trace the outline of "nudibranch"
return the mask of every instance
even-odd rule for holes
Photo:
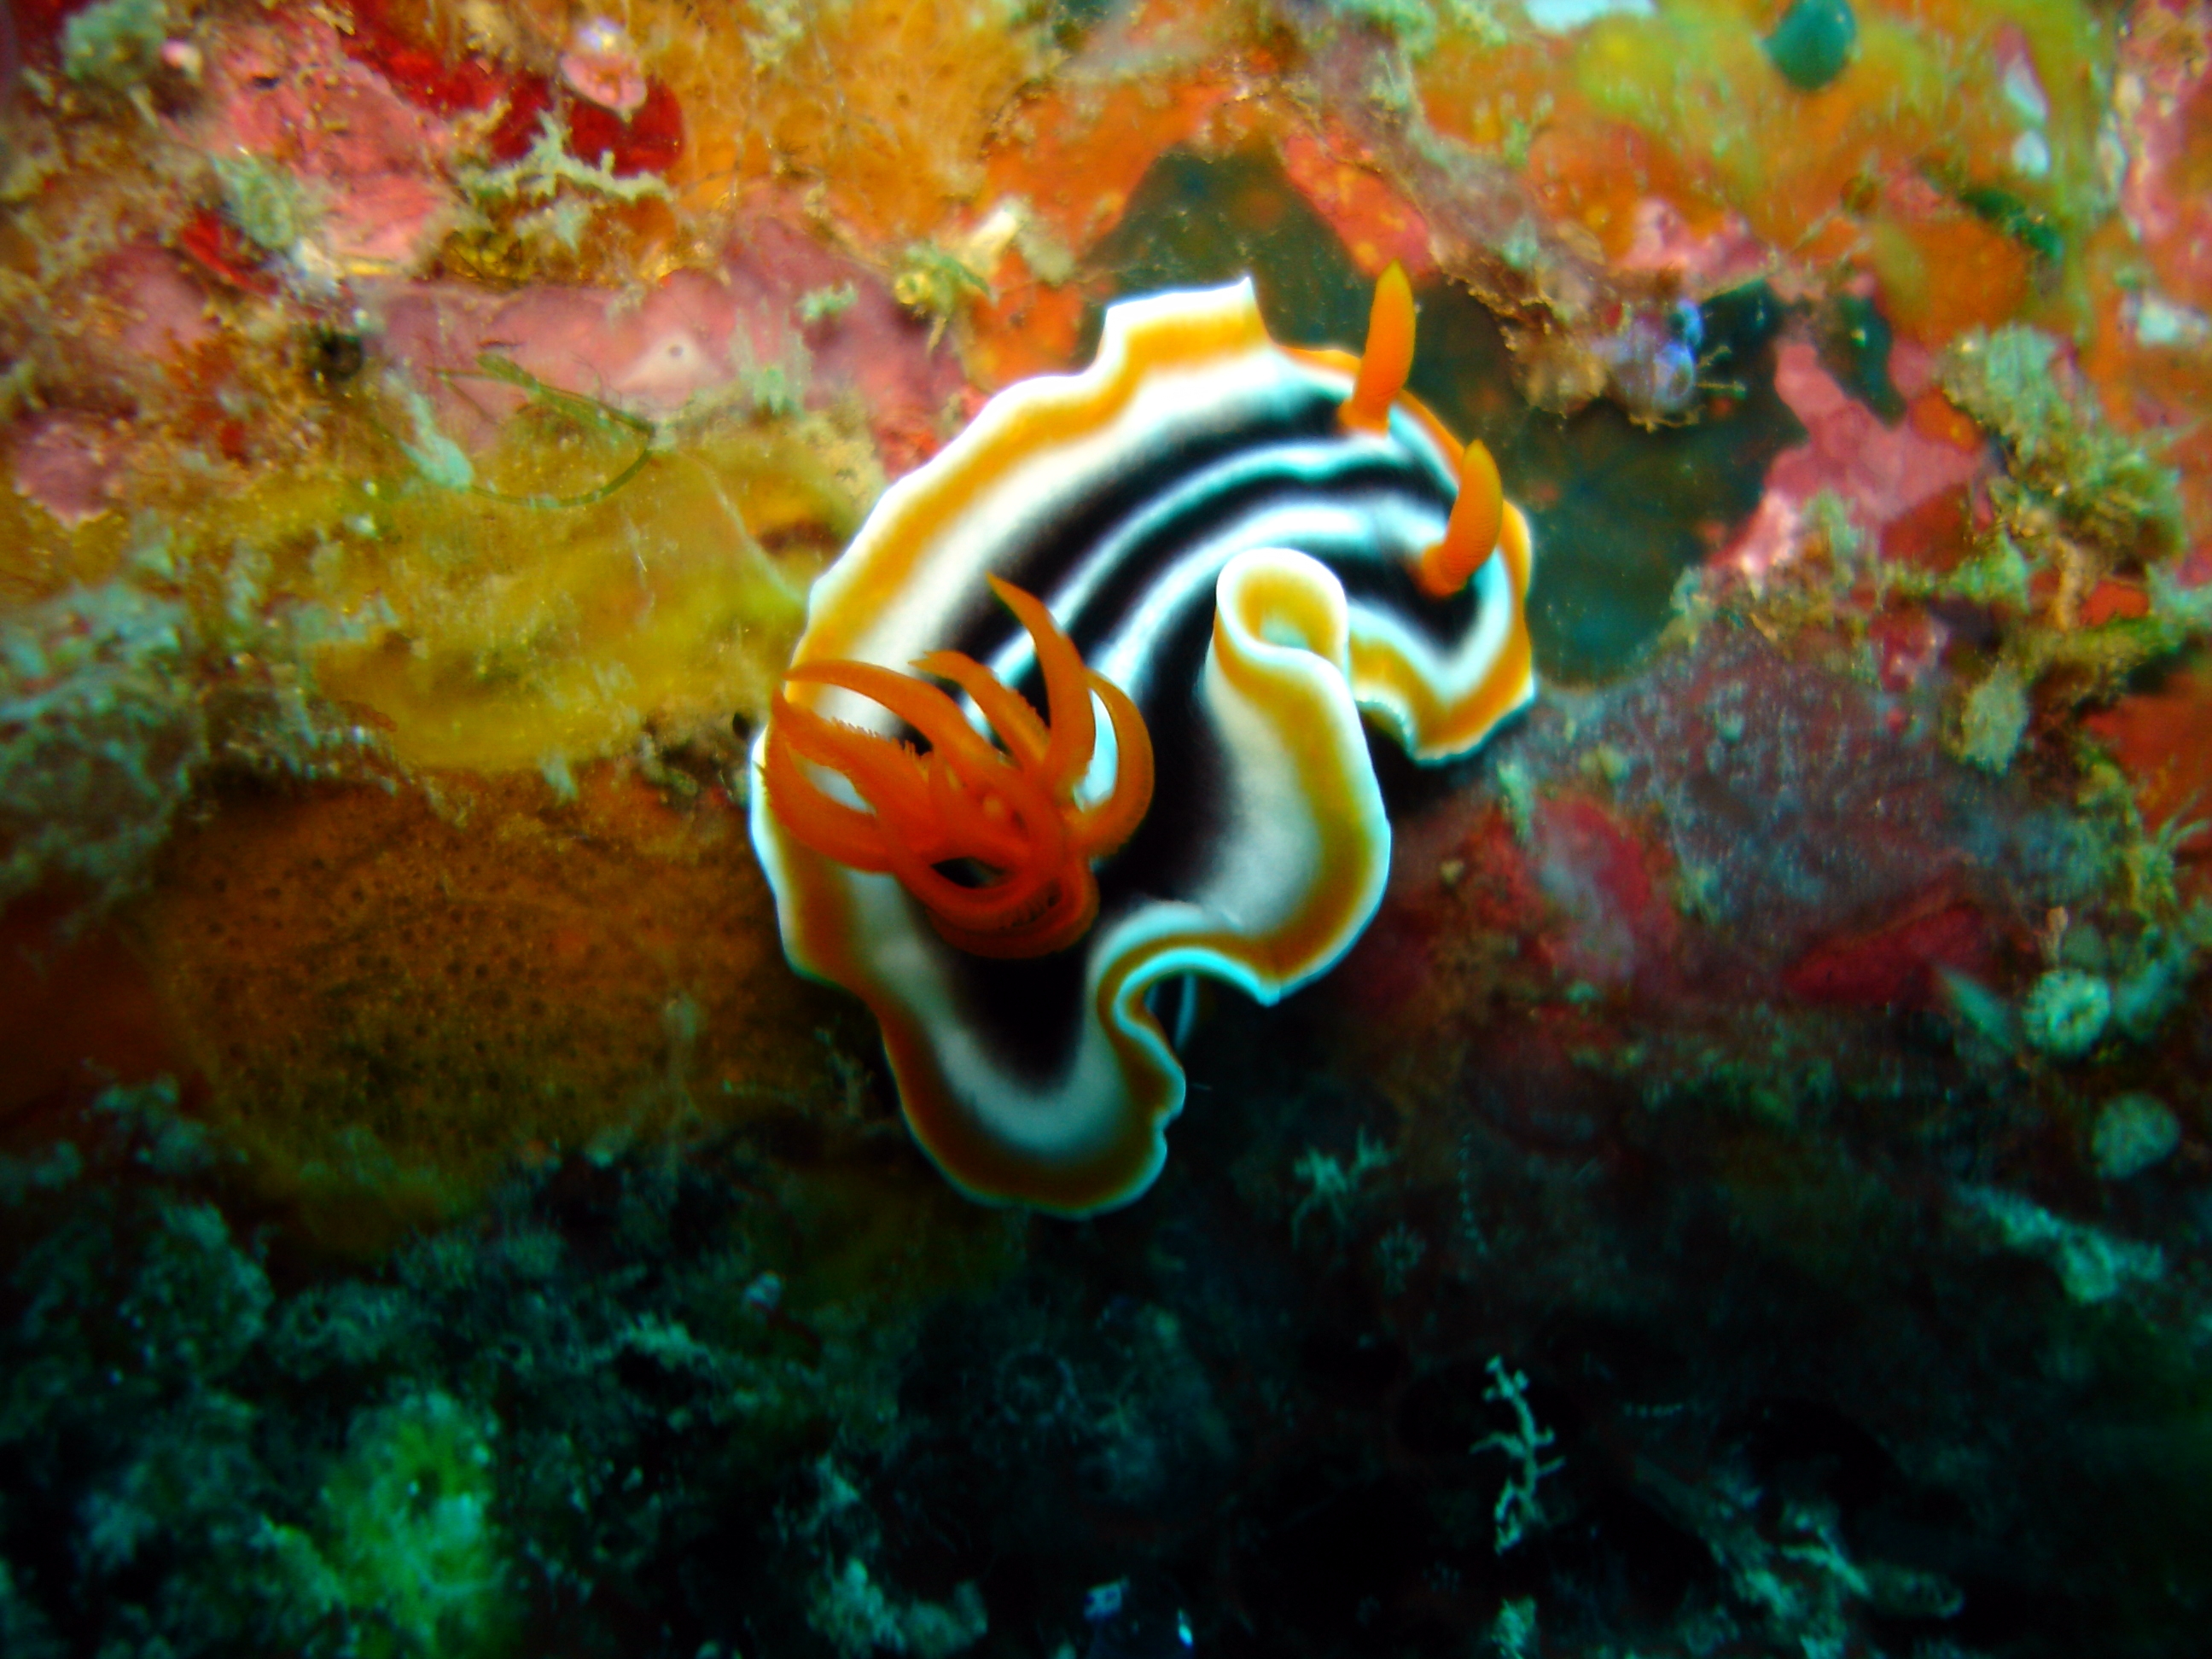
[[[1413,299],[1395,266],[1379,283],[1364,354],[1279,346],[1267,334],[1250,283],[1127,300],[1109,308],[1092,366],[1005,389],[933,460],[890,487],[849,547],[815,585],[789,677],[754,747],[752,833],[793,966],[857,994],[874,1012],[912,1133],[951,1181],[974,1197],[1079,1215],[1130,1201],[1156,1177],[1186,1086],[1172,1036],[1203,976],[1270,1004],[1333,965],[1373,917],[1387,877],[1392,834],[1369,748],[1370,723],[1423,763],[1462,757],[1534,694],[1524,605],[1533,561],[1528,529],[1480,443],[1462,444],[1402,386],[1413,356]]]

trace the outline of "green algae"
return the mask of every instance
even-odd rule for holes
[[[2049,969],[2033,983],[2021,1009],[2021,1032],[2027,1047],[2057,1061],[2078,1060],[2087,1054],[2103,1035],[2112,1016],[2112,989],[2101,977],[2070,967]]]
[[[2027,732],[2032,711],[2027,688],[2018,672],[2009,664],[2001,663],[1968,694],[1964,707],[1957,753],[1969,763],[1996,774],[2008,770]]]
[[[495,1496],[493,1420],[434,1388],[360,1415],[352,1426],[348,1450],[323,1488],[331,1600],[362,1627],[364,1659],[479,1659],[504,1651],[511,1644],[516,1613],[506,1584],[505,1548],[491,1512]]]
[[[2128,1091],[2107,1099],[2099,1111],[2091,1136],[2091,1164],[2100,1178],[2108,1181],[2127,1181],[2164,1161],[2178,1148],[2183,1137],[2180,1121],[2161,1099],[2142,1091]]]
[[[1959,185],[1954,193],[1960,204],[2045,262],[2056,264],[2063,259],[2067,247],[2064,234],[2051,215],[2037,208],[2016,192],[1998,185],[1984,184]]]
[[[766,1631],[769,1652],[805,1652],[806,1589],[855,1553],[851,1524],[780,1534],[781,1474],[830,1440],[864,1458],[900,1419],[898,1393],[926,1310],[950,1291],[988,1285],[1008,1260],[1009,1229],[945,1190],[930,1170],[873,1171],[868,1197],[899,1210],[844,1289],[826,1283],[805,1241],[856,1234],[811,1182],[732,1145],[577,1159],[560,1180],[518,1178],[472,1225],[418,1239],[361,1275],[337,1272],[270,1230],[240,1226],[224,1182],[235,1157],[179,1112],[168,1083],[105,1092],[67,1139],[0,1153],[0,1234],[14,1249],[5,1285],[14,1313],[0,1328],[0,1640],[10,1659],[65,1651],[199,1659],[276,1652],[307,1659],[486,1659],[509,1651],[605,1654],[647,1650],[635,1631],[711,1579],[726,1624]],[[899,1596],[895,1606],[914,1651],[954,1652],[985,1623],[973,1591],[937,1604]]]
[[[64,71],[73,81],[124,93],[133,89],[155,71],[169,24],[165,0],[103,0],[70,16],[63,30],[62,58]]]
[[[273,254],[287,252],[313,229],[320,216],[314,197],[291,170],[244,152],[235,156],[216,156],[211,159],[228,216],[259,247]]]
[[[420,441],[434,451],[435,471],[415,448],[402,445],[420,471],[433,482],[469,490],[485,498],[544,511],[592,507],[608,499],[641,473],[654,453],[659,433],[654,423],[595,398],[568,392],[544,382],[495,352],[481,355],[474,371],[440,371],[447,381],[478,378],[515,387],[530,398],[531,405],[559,424],[552,438],[556,444],[572,431],[596,440],[636,445],[635,452],[603,482],[575,494],[508,494],[477,482],[466,454],[440,432],[427,404],[410,392],[407,400]],[[782,413],[796,412],[795,402]]]
[[[2016,615],[2026,611],[2030,601],[2030,569],[2027,559],[2009,537],[2000,532],[1986,538],[1982,545],[1948,573],[1932,573],[1912,567],[1881,566],[1878,573],[1886,593],[1895,597],[1951,599],[1995,608]]]
[[[2033,327],[2014,325],[1963,335],[1937,360],[1937,380],[1951,400],[1999,438],[2006,451],[2009,481],[2066,527],[2117,558],[2155,558],[2178,549],[2185,539],[2177,472],[2158,462],[2142,443],[2113,426],[2059,360],[2059,341]]]
[[[2072,706],[2117,695],[2134,673],[2186,647],[2212,627],[2212,599],[2178,581],[2172,566],[2186,538],[2177,476],[2141,440],[2114,427],[2060,355],[2058,341],[2034,329],[2019,325],[1963,336],[1936,362],[1937,379],[1948,397],[1996,436],[2005,453],[2006,472],[1988,489],[1995,515],[1966,560],[1944,576],[1914,578],[1893,588],[1990,605],[2008,620],[2004,657],[2024,689],[2044,688],[2058,703]],[[2086,597],[2106,578],[2139,574],[2148,604],[2142,613],[2083,620]],[[2038,576],[2049,577],[2055,597],[2040,610],[2030,611]],[[1969,730],[1970,752],[1996,753],[1993,746],[1976,744]],[[1974,697],[1965,711],[1970,729],[1977,724]]]

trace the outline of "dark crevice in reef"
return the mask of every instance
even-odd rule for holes
[[[1758,505],[1769,462],[1806,434],[1774,389],[1772,343],[1786,311],[1762,283],[1712,297],[1698,311],[1693,329],[1700,389],[1672,424],[1639,425],[1612,401],[1599,400],[1565,417],[1534,408],[1516,391],[1504,338],[1492,313],[1463,286],[1439,278],[1419,288],[1417,356],[1409,386],[1462,436],[1480,436],[1497,456],[1508,492],[1530,515],[1539,555],[1528,612],[1540,674],[1583,681],[1615,675],[1638,661],[1668,620],[1675,582],[1737,532]],[[1116,228],[1089,252],[1102,300],[1252,276],[1271,332],[1287,343],[1357,348],[1364,335],[1373,286],[1268,150],[1246,150],[1218,156],[1178,149],[1161,156],[1139,185]],[[1082,352],[1094,349],[1100,308],[1093,308]]]

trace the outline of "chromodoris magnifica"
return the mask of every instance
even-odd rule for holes
[[[1523,606],[1532,562],[1528,528],[1480,443],[1462,446],[1401,387],[1413,355],[1413,300],[1396,267],[1379,283],[1364,356],[1281,347],[1267,336],[1250,284],[1146,296],[1111,306],[1090,369],[1021,382],[996,395],[933,460],[890,487],[849,548],[816,584],[790,677],[754,750],[753,842],[775,892],[786,953],[799,970],[850,989],[875,1013],[911,1130],[949,1178],[974,1197],[1082,1214],[1132,1200],[1156,1177],[1186,1084],[1169,1031],[1202,975],[1270,1004],[1336,962],[1371,919],[1387,878],[1391,835],[1362,716],[1422,763],[1463,756],[1534,692]]]

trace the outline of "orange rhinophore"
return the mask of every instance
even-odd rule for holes
[[[981,957],[1014,958],[1042,956],[1071,945],[1090,927],[1099,905],[1092,861],[1114,853],[1138,827],[1152,798],[1153,753],[1142,716],[1121,689],[1088,668],[1041,600],[994,576],[989,585],[1030,634],[1047,690],[1048,722],[981,663],[958,652],[936,651],[913,665],[969,693],[1004,745],[987,742],[945,691],[884,666],[849,660],[814,661],[793,667],[786,682],[836,687],[878,702],[929,742],[928,751],[827,718],[781,694],[771,715],[762,762],[769,807],[793,836],[813,851],[857,870],[890,873],[921,907],[942,939]],[[1096,749],[1093,692],[1105,705],[1115,734],[1118,763],[1111,793],[1090,806],[1075,799]],[[809,779],[801,761],[841,773],[869,808],[865,811],[836,799]]]
[[[1459,488],[1443,539],[1421,553],[1415,576],[1421,589],[1432,598],[1444,598],[1458,592],[1489,558],[1498,544],[1504,523],[1505,504],[1501,477],[1494,459],[1479,438],[1467,444],[1460,466]]]
[[[1353,389],[1339,412],[1344,426],[1361,431],[1387,431],[1392,406],[1404,387],[1413,362],[1415,327],[1414,306],[1410,283],[1401,265],[1394,261],[1378,281],[1372,303],[1366,344],[1359,361]]]

